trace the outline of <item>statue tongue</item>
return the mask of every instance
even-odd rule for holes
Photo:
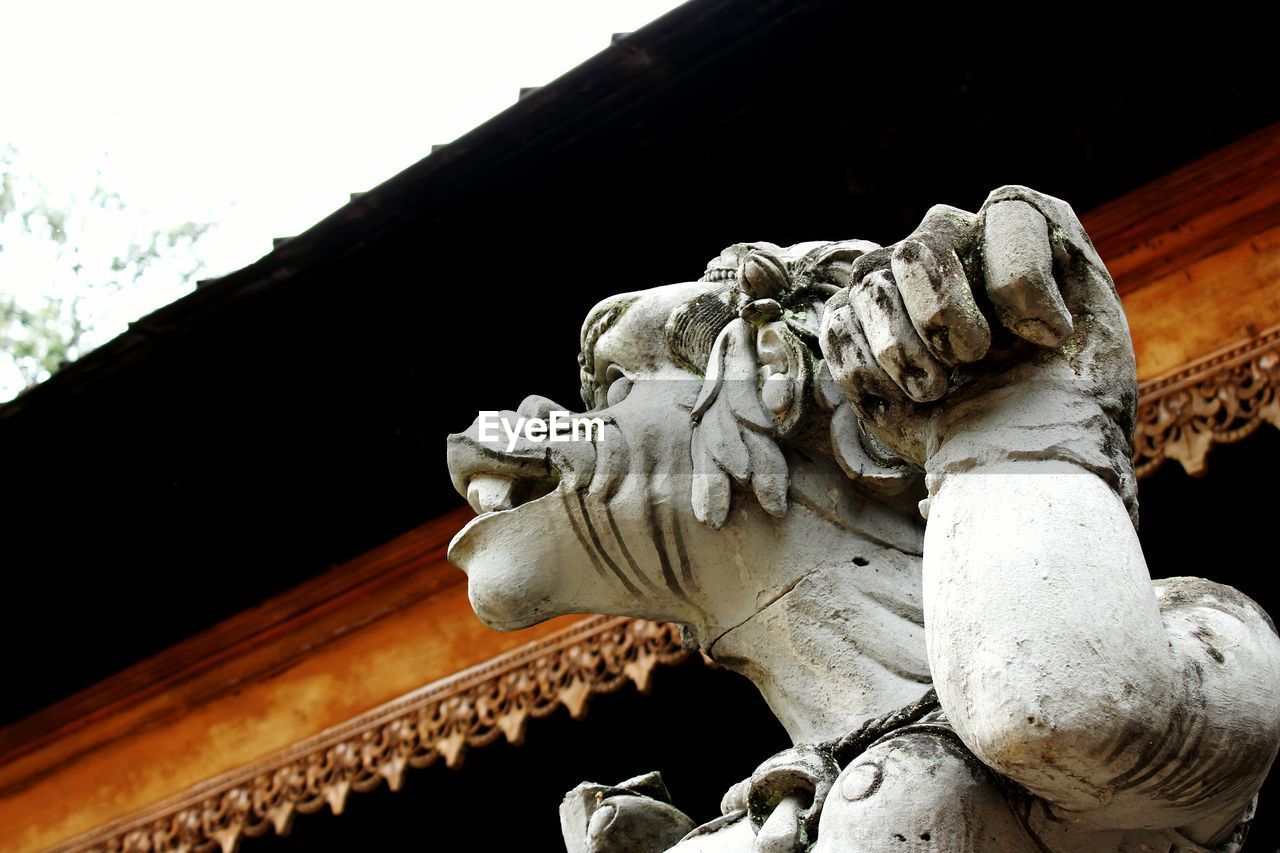
[[[477,514],[513,508],[512,493],[514,485],[513,479],[496,475],[479,475],[472,478],[468,484],[467,493],[467,501]]]

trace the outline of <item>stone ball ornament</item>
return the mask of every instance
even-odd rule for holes
[[[996,189],[976,213],[938,205],[899,243],[883,247],[863,240],[734,244],[712,259],[699,279],[610,297],[590,311],[580,336],[581,411],[532,395],[514,410],[487,412],[447,442],[452,482],[479,514],[452,541],[448,557],[467,574],[471,605],[485,624],[508,631],[568,613],[600,613],[679,623],[691,644],[756,685],[794,743],[724,794],[720,818],[700,826],[682,814],[655,773],[614,785],[584,783],[564,798],[561,823],[568,851],[932,851],[1097,853],[1241,850],[1261,786],[1280,747],[1280,639],[1267,613],[1238,591],[1197,577],[1151,580],[1136,534],[1138,510],[1131,444],[1137,399],[1136,368],[1126,318],[1111,278],[1070,205],[1023,186]]]

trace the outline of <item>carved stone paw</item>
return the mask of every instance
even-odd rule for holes
[[[651,772],[612,786],[584,782],[568,793],[559,808],[562,833],[568,853],[658,853],[672,847],[695,827],[694,821],[670,804],[670,796],[659,773]]]
[[[848,285],[828,302],[819,338],[830,375],[877,438],[902,457],[922,467],[930,451],[930,419],[976,379],[1030,362],[1062,362],[1085,390],[1128,383],[1134,370],[1127,326],[1114,285],[1074,212],[1066,203],[1024,187],[1010,186],[995,190],[977,214],[942,205],[933,207],[910,237],[893,246],[864,254],[851,267]]]

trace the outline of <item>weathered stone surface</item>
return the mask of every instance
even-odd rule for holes
[[[605,853],[612,850],[624,850],[636,853],[662,853],[695,828],[692,820],[670,805],[668,792],[659,774],[653,772],[611,786],[585,782],[566,794],[560,808],[562,834],[569,849],[586,853]]]
[[[1068,204],[1022,187],[1003,187],[976,214],[938,205],[902,243],[736,244],[711,261],[702,280],[613,297],[592,310],[582,334],[582,394],[600,429],[583,440],[550,441],[574,431],[566,421],[493,433],[484,417],[448,442],[453,483],[482,514],[454,539],[449,557],[468,573],[471,601],[480,618],[502,630],[581,611],[676,621],[707,654],[754,681],[795,742],[724,796],[722,819],[695,830],[648,781],[580,786],[566,798],[561,820],[569,850],[1053,851],[1238,850],[1245,817],[1280,745],[1280,640],[1265,613],[1234,590],[1192,578],[1151,583],[1134,531],[1137,507],[1130,451],[1137,383],[1127,325],[1110,278]],[[503,419],[549,418],[556,404],[533,396]]]

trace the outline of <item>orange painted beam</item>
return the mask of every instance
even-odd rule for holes
[[[1220,348],[1252,338],[1262,330],[1280,324],[1280,127],[1278,123],[1255,133],[1082,216],[1082,220],[1114,279],[1128,313],[1142,381],[1166,373]]]
[[[474,617],[466,599],[465,576],[443,560],[446,543],[472,513],[460,509],[208,631],[0,733],[0,850],[38,850],[129,814],[212,777],[252,763],[413,690],[556,631],[579,618],[560,619],[526,631],[504,634],[488,630]]]
[[[1236,244],[1121,295],[1129,318],[1138,364],[1139,380],[1146,380],[1174,370],[1224,346],[1248,340],[1280,322],[1280,226],[1257,234],[1247,234]]]

